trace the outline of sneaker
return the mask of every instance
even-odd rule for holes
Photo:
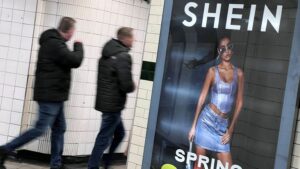
[[[8,153],[4,148],[2,145],[0,148],[0,169],[6,169],[6,167],[4,165],[6,158],[7,160]]]

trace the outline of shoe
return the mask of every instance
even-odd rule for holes
[[[4,165],[6,158],[7,160],[8,153],[3,146],[0,146],[0,169],[6,169],[6,167]]]

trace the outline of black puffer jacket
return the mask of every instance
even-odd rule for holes
[[[36,70],[36,78],[34,88],[34,100],[39,101],[64,101],[68,99],[70,86],[71,76],[71,68],[77,68],[80,66],[83,59],[83,47],[81,43],[74,43],[74,51],[70,51],[67,47],[66,42],[60,34],[56,29],[51,29],[44,32],[41,36],[39,41],[40,45]]]
[[[132,78],[131,68],[132,66],[131,56],[128,53],[130,49],[117,40],[113,39],[108,42],[105,45],[102,52],[102,56],[99,60],[98,71],[98,77],[97,92],[95,109],[102,112],[106,113],[110,113],[119,112],[123,109],[126,101],[126,94],[133,91],[135,87]]]

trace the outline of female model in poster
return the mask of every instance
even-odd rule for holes
[[[205,156],[207,150],[216,152],[217,157],[225,166],[227,162],[230,168],[232,164],[232,159],[230,151],[230,142],[234,128],[243,104],[243,99],[244,77],[242,70],[234,66],[231,62],[233,45],[229,37],[224,37],[219,40],[218,49],[219,56],[221,61],[220,64],[210,68],[207,74],[198,102],[192,127],[189,133],[189,140],[194,140],[196,147],[196,154]],[[207,105],[204,105],[207,95],[210,91],[211,99]],[[231,111],[234,106],[233,115],[231,123],[230,124],[228,119]],[[194,164],[194,169],[201,169],[198,164]]]

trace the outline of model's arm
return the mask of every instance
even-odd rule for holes
[[[191,130],[189,134],[189,140],[192,140],[195,134],[195,129],[199,115],[203,105],[205,102],[210,86],[214,80],[214,68],[210,68],[207,73],[203,87],[201,92],[200,95],[197,105],[195,113],[195,115],[192,126]]]
[[[234,130],[235,125],[237,121],[243,105],[243,101],[244,85],[244,78],[243,71],[240,69],[238,69],[238,89],[236,99],[236,105],[234,111],[232,120],[227,132],[224,136],[223,135],[222,142],[223,144],[227,144],[230,140],[233,132]]]

